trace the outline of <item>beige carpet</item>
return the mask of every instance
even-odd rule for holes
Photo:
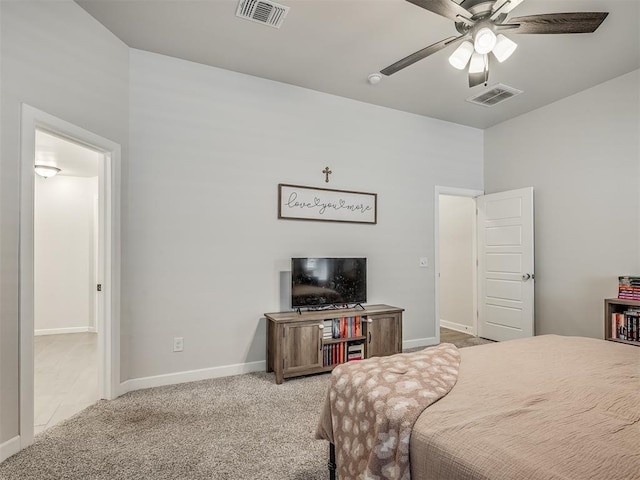
[[[327,443],[312,439],[329,375],[317,375],[288,381],[276,386],[273,374],[257,373],[132,392],[112,401],[101,401],[68,420],[38,435],[35,444],[0,464],[0,479],[110,479],[215,479],[219,480],[280,479],[312,480],[325,478]]]
[[[328,478],[326,465],[328,446],[326,442],[312,439],[330,375],[316,375],[288,380],[277,386],[273,374],[255,373],[132,392],[112,401],[101,401],[69,419],[37,436],[33,445],[0,464],[0,479],[113,480],[121,479],[250,480],[319,480]]]

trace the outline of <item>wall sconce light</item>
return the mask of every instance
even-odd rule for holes
[[[55,176],[55,175],[61,171],[61,169],[53,166],[45,165],[35,165],[35,173],[42,177],[46,179],[47,178]]]

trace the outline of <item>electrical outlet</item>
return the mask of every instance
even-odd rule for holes
[[[182,352],[184,347],[184,344],[183,337],[174,337],[173,342],[173,351],[176,352]]]
[[[428,267],[428,258],[426,257],[420,257],[419,260],[419,266],[424,268]]]

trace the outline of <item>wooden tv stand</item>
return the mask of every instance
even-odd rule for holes
[[[348,361],[349,347],[357,349],[362,344],[363,358],[395,354],[402,352],[402,313],[404,309],[387,305],[368,305],[363,308],[359,308],[294,312],[266,313],[267,325],[266,349],[267,353],[267,372],[275,371],[277,384],[283,383],[283,379],[310,374],[331,371],[336,365]],[[354,325],[359,322],[359,329],[350,329],[351,335],[338,338],[326,338],[324,332],[331,320],[346,318],[347,325]],[[342,352],[333,358],[331,356],[332,351],[337,353]]]

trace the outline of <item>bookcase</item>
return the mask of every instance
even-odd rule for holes
[[[264,314],[267,320],[267,337],[266,341],[267,359],[267,372],[275,372],[277,385],[283,383],[284,379],[304,375],[330,371],[337,365],[352,360],[395,354],[402,352],[402,308],[379,304],[366,306],[361,308],[296,312],[281,312]]]
[[[640,346],[640,300],[619,299],[604,299],[604,338],[611,341]]]

